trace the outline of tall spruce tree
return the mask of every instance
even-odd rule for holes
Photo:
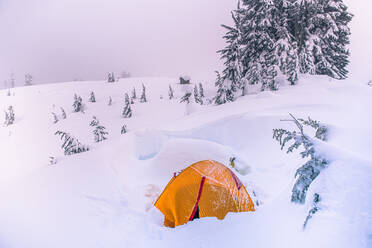
[[[224,37],[227,46],[219,52],[224,62],[225,68],[216,82],[218,102],[223,103],[234,99],[234,95],[240,88],[244,96],[246,84],[261,84],[261,90],[270,89],[277,90],[277,77],[284,74],[292,86],[298,82],[298,74],[315,74],[326,75],[338,79],[346,78],[348,72],[346,68],[349,62],[349,52],[346,47],[350,42],[350,30],[348,26],[352,17],[342,0],[240,0],[237,9],[232,12],[233,26],[222,25],[227,31]]]

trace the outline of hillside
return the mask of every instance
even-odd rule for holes
[[[14,108],[16,119],[13,125],[0,127],[0,193],[2,197],[0,211],[0,247],[34,248],[47,247],[208,247],[242,246],[265,247],[372,247],[372,181],[372,160],[370,154],[372,144],[371,111],[372,87],[354,82],[330,80],[322,77],[303,78],[296,87],[284,86],[278,91],[250,94],[234,102],[219,106],[178,103],[186,89],[171,78],[127,78],[115,83],[98,82],[74,82],[15,88],[9,97],[6,90],[0,91],[0,109],[5,109],[11,104]],[[202,160],[216,160],[226,164],[231,156],[237,157],[236,172],[255,202],[257,212],[230,214],[222,221],[212,218],[203,218],[174,229],[163,227],[163,215],[152,205],[174,173],[193,163]],[[331,161],[311,185],[305,205],[294,204],[289,201],[296,171],[304,162],[298,153],[286,154],[272,137],[274,128],[282,127],[291,130],[295,128],[292,123],[280,121],[288,118],[289,112],[300,118],[311,117],[329,126],[329,139],[318,148]],[[59,138],[54,133],[58,130],[69,132],[90,147],[90,151],[70,156],[64,156]],[[144,83],[149,101],[141,104],[138,100],[132,105],[133,118],[123,118],[124,93],[130,93],[135,86],[138,98]],[[95,144],[90,123],[94,115],[109,132],[107,140]],[[310,220],[306,229],[301,228],[311,206],[314,192],[322,196],[319,212]],[[85,113],[71,113],[74,93],[81,96],[85,105]],[[205,83],[206,98],[213,98],[215,88]],[[168,100],[168,85],[174,88],[176,99]],[[87,102],[91,91],[95,93],[97,103]],[[51,112],[56,113],[60,120],[54,125]],[[67,118],[61,119],[61,106],[66,110]],[[124,123],[129,131],[125,134],[119,133]],[[58,161],[53,166],[49,164],[50,155]],[[107,104],[112,97],[112,106]]]

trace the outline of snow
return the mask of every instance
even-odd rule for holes
[[[221,106],[191,104],[185,115],[186,104],[178,102],[186,91],[176,78],[126,78],[114,83],[98,82],[75,82],[14,88],[14,96],[6,96],[7,90],[0,91],[0,110],[13,105],[16,117],[14,125],[0,128],[0,194],[2,198],[0,210],[0,247],[172,247],[231,247],[244,245],[258,247],[372,247],[372,191],[371,126],[370,104],[372,97],[372,87],[352,81],[337,81],[318,76],[301,79],[298,86],[282,86],[279,91],[250,94],[235,101]],[[173,229],[163,227],[163,215],[152,205],[174,173],[199,160],[212,159],[228,165],[231,156],[237,157],[235,171],[258,206],[255,212],[231,213],[222,221],[212,218],[203,218]],[[319,142],[318,148],[330,162],[310,187],[305,205],[291,204],[290,197],[296,169],[304,163],[298,153],[286,154],[272,138],[272,129],[282,127],[293,131],[292,123],[279,121],[289,117],[288,113],[301,118],[310,117],[328,125],[330,131],[329,142]],[[62,143],[54,133],[58,130],[69,132],[91,148],[89,152],[69,156],[63,156]],[[139,96],[143,83],[146,87],[148,103],[135,102],[132,106],[133,117],[124,119],[121,115],[124,105],[124,95],[135,87]],[[88,125],[95,115],[109,133],[106,141],[94,143],[93,128]],[[320,209],[310,220],[304,231],[303,224],[311,206],[314,193],[321,194]],[[86,113],[71,113],[74,93],[82,96]],[[67,118],[53,125],[52,111],[61,117],[60,106],[66,110]],[[204,84],[206,97],[211,98],[216,90],[212,84]],[[175,90],[175,99],[159,98],[167,95],[169,84]],[[88,102],[91,90],[95,94],[97,103]],[[124,123],[128,128],[128,134],[119,134]],[[56,157],[57,163],[51,166],[48,161],[50,156]],[[108,107],[109,96],[114,102]]]

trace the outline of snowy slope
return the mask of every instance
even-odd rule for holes
[[[216,247],[242,245],[261,247],[372,247],[372,193],[371,189],[372,161],[370,154],[372,135],[370,108],[372,96],[372,87],[352,82],[331,81],[322,77],[304,78],[296,88],[287,86],[276,92],[264,92],[239,98],[236,102],[219,106],[193,104],[187,107],[178,100],[189,88],[176,84],[177,78],[130,78],[111,84],[103,82],[75,82],[14,89],[14,96],[6,97],[6,91],[0,91],[0,110],[13,104],[17,120],[14,125],[0,128],[0,192],[2,199],[0,210],[0,247],[172,247]],[[227,164],[230,156],[238,157],[237,169],[242,172],[239,176],[258,205],[257,212],[230,214],[222,221],[212,218],[204,218],[174,229],[162,227],[163,216],[152,204],[174,173],[199,160],[212,159]],[[298,153],[286,154],[272,138],[272,129],[280,127],[294,129],[291,123],[279,121],[288,117],[288,112],[303,118],[310,116],[330,126],[330,140],[319,148],[331,162],[310,187],[309,196],[319,192],[322,196],[321,209],[309,222],[307,229],[303,232],[302,225],[311,206],[311,196],[303,206],[289,203],[296,169],[303,163]],[[58,130],[67,131],[92,148],[89,152],[64,157],[59,138],[53,134]],[[132,104],[133,117],[128,119],[121,118],[125,92],[129,93],[135,87],[139,96],[143,82],[146,86],[149,102]],[[109,132],[108,140],[95,144],[89,123],[95,115]],[[85,113],[72,113],[73,93],[82,96],[86,109]],[[60,106],[66,110],[68,118],[53,125],[51,111],[60,116]],[[174,88],[177,99],[167,100],[168,84]],[[214,94],[214,87],[205,84],[207,98]],[[87,102],[91,90],[95,92],[97,103]],[[57,158],[57,165],[48,165],[49,155]],[[120,131],[123,124],[127,125],[129,132],[121,136]],[[107,106],[110,95],[114,105]]]

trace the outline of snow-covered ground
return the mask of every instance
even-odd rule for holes
[[[236,102],[220,106],[191,104],[187,108],[179,99],[187,89],[172,78],[128,78],[115,83],[95,82],[75,82],[16,88],[12,92],[13,96],[6,96],[7,91],[0,91],[0,111],[13,104],[16,116],[15,125],[0,128],[0,247],[12,248],[75,247],[231,247],[239,246],[260,247],[372,247],[372,161],[371,157],[372,139],[371,121],[372,87],[354,82],[328,80],[322,77],[303,78],[296,87],[284,86],[277,92],[264,92],[239,98]],[[174,229],[163,227],[163,215],[152,204],[174,173],[199,160],[212,159],[227,164],[230,156],[237,156],[237,173],[258,205],[255,212],[229,214],[222,222],[213,217],[200,219]],[[330,139],[319,148],[330,161],[328,166],[311,185],[305,205],[292,204],[290,198],[296,169],[304,163],[297,152],[287,155],[272,138],[272,129],[282,127],[293,130],[293,123],[279,121],[288,118],[289,113],[302,118],[309,116],[330,126]],[[59,138],[53,134],[58,130],[69,132],[91,148],[89,152],[64,157]],[[148,102],[132,104],[133,117],[125,119],[121,116],[124,104],[124,93],[130,93],[134,86],[139,97],[143,83],[146,87]],[[94,115],[109,132],[107,141],[95,144],[90,123]],[[310,208],[313,193],[321,194],[320,208],[303,231],[303,224]],[[86,108],[85,113],[71,113],[74,92],[82,97]],[[60,106],[66,110],[68,117],[53,125],[52,111],[61,116]],[[214,86],[205,84],[206,96],[211,98],[215,92]],[[168,100],[168,87],[170,83],[175,91],[176,99]],[[97,103],[87,102],[91,91],[95,93]],[[57,164],[49,165],[49,156],[57,157]],[[123,124],[127,125],[128,133],[120,134]],[[113,100],[112,106],[107,105],[110,95]]]

